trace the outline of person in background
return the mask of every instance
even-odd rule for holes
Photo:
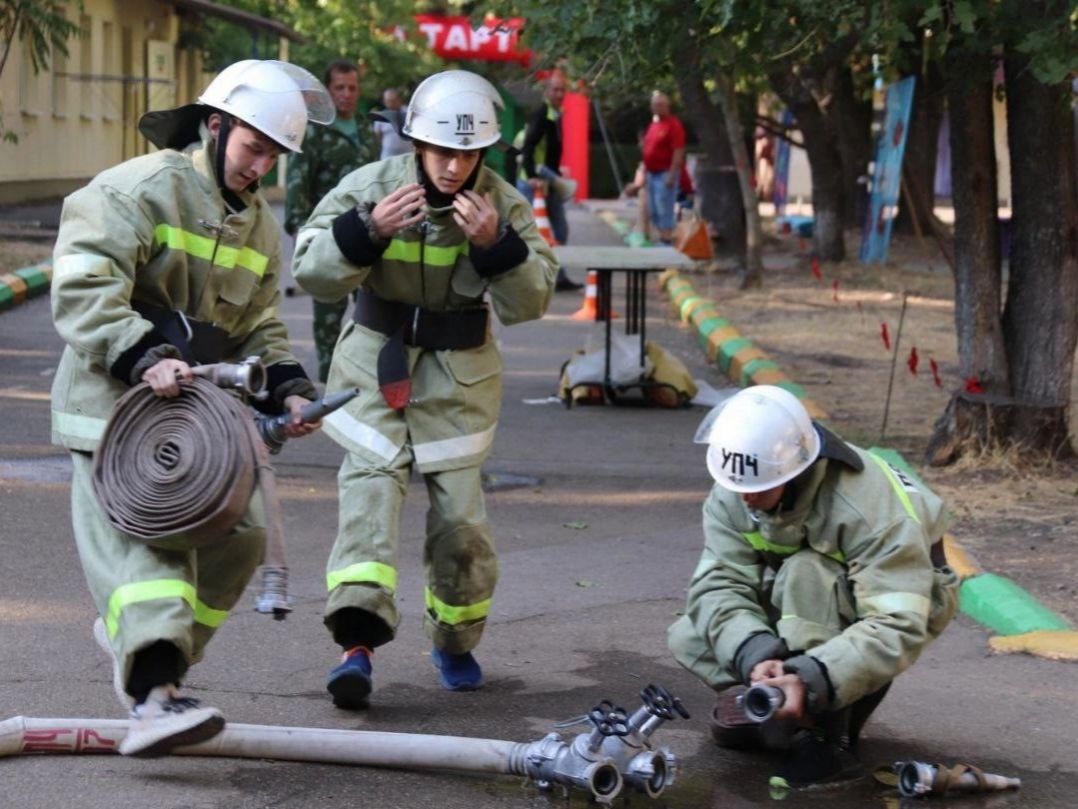
[[[403,101],[400,91],[394,88],[388,88],[382,93],[383,109],[375,111],[370,114],[374,121],[372,127],[374,134],[380,145],[380,159],[385,159],[401,154],[410,153],[412,149],[412,143],[401,135],[404,122],[404,114]]]
[[[646,175],[646,189],[651,222],[658,232],[660,240],[666,244],[672,243],[675,220],[675,210],[680,175],[684,163],[686,140],[684,128],[679,119],[670,112],[670,101],[668,96],[660,91],[654,91],[651,97],[652,120],[645,133],[642,152]]]
[[[560,169],[562,149],[562,112],[567,86],[566,77],[562,71],[554,69],[544,83],[544,103],[533,111],[528,117],[520,147],[520,169],[516,187],[533,205],[535,190],[541,190],[544,194],[547,213],[555,241],[560,245],[568,244],[569,230],[564,201],[555,184],[561,177]],[[559,267],[555,291],[577,291],[584,285],[572,280],[563,267]]]
[[[711,725],[718,745],[733,748],[763,747],[787,750],[771,785],[796,788],[849,779],[861,773],[853,751],[865,723],[883,699],[895,678],[912,664],[952,619],[957,603],[957,578],[946,562],[942,541],[948,520],[943,502],[923,485],[879,456],[847,443],[811,419],[798,398],[781,387],[762,385],[741,390],[710,413],[696,439],[708,445],[706,464],[716,483],[703,508],[704,550],[691,580],[685,614],[669,628],[668,643],[677,661],[719,693]],[[740,699],[748,686],[763,684],[781,690],[784,704],[762,725],[747,720]]]
[[[317,392],[291,351],[286,328],[278,316],[281,252],[279,226],[257,186],[283,152],[299,153],[308,119],[326,125],[333,117],[333,106],[323,86],[302,68],[276,61],[243,60],[221,71],[194,104],[143,115],[138,128],[159,150],[108,169],[65,199],[55,250],[51,303],[55,328],[67,343],[52,388],[52,439],[70,451],[73,465],[71,492],[74,536],[91,594],[101,617],[94,623],[94,638],[114,659],[114,688],[132,723],[118,750],[127,756],[152,757],[210,738],[225,725],[221,712],[182,695],[179,688],[188,668],[200,659],[264,556],[266,533],[261,487],[254,486],[238,524],[222,536],[193,532],[150,541],[118,530],[107,518],[94,492],[93,465],[112,407],[132,386],[146,382],[157,397],[183,396],[183,383],[193,379],[191,365],[260,357],[266,368],[268,399],[253,405],[270,414],[292,413],[289,436],[305,435],[317,426],[300,424],[300,410]]]
[[[303,153],[290,156],[288,163],[284,229],[292,237],[306,221],[317,204],[348,173],[376,159],[376,150],[369,132],[359,128],[355,114],[361,90],[358,66],[350,60],[336,60],[326,66],[323,78],[336,110],[336,118],[330,126],[309,126],[305,135]],[[338,301],[313,301],[313,334],[317,357],[319,382],[326,381],[334,347],[340,332],[348,301],[344,298]]]

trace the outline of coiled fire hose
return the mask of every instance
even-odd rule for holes
[[[261,603],[268,603],[278,621],[289,611],[283,532],[274,471],[250,413],[240,400],[206,380],[198,377],[183,385],[180,397],[157,397],[146,382],[132,388],[114,406],[94,462],[93,487],[107,519],[116,528],[158,547],[198,547],[223,537],[242,518],[257,482],[262,489],[267,537]]]

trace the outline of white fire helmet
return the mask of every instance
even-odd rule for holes
[[[821,448],[821,440],[806,410],[795,395],[778,386],[758,385],[739,391],[714,408],[704,420],[696,435],[697,443],[707,443],[707,467],[714,480],[726,489],[741,493],[754,493],[769,490],[790,481],[809,467],[818,456]]]
[[[199,97],[199,102],[234,116],[290,151],[300,153],[308,120],[321,124],[332,123],[336,113],[332,98],[320,81],[303,68],[281,61],[251,59],[234,63],[218,74]]]
[[[408,107],[402,131],[404,135],[416,141],[452,149],[479,150],[495,144],[500,138],[499,113],[505,107],[500,95],[491,83],[479,75],[463,70],[449,70],[429,76],[415,90]]]

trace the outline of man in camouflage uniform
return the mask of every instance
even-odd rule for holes
[[[287,233],[294,236],[306,221],[319,201],[336,186],[340,179],[361,166],[378,159],[370,131],[359,127],[355,115],[360,89],[357,65],[349,60],[337,60],[328,65],[323,79],[336,107],[336,120],[326,127],[309,125],[305,136],[303,153],[291,156],[288,164],[285,227]],[[341,322],[347,307],[347,297],[334,302],[313,301],[313,330],[318,362],[319,381],[326,382],[334,347],[341,329]]]

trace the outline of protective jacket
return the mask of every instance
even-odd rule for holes
[[[851,445],[843,445],[845,459],[823,456],[792,482],[795,496],[774,514],[752,513],[739,495],[716,484],[704,506],[705,548],[691,582],[685,616],[670,628],[671,647],[683,665],[693,669],[693,647],[698,643],[738,680],[746,683],[753,666],[766,659],[785,659],[784,669],[799,674],[807,686],[807,704],[810,714],[844,707],[884,685],[912,664],[952,617],[956,603],[956,578],[933,550],[946,528],[945,510],[939,498],[882,459]],[[781,570],[784,560],[808,547],[844,567],[848,593],[798,594],[821,602],[853,602],[844,628],[819,644],[792,645],[800,638],[812,636],[812,627],[799,627],[805,616],[769,614],[772,574]],[[790,578],[783,586],[810,589],[814,582]]]
[[[94,451],[114,403],[155,359],[181,355],[166,335],[134,308],[151,307],[159,312],[180,311],[187,319],[214,325],[226,333],[221,359],[258,355],[266,366],[272,400],[265,409],[280,413],[285,395],[313,396],[315,391],[289,347],[286,328],[277,315],[280,256],[278,225],[260,192],[244,191],[238,195],[247,207],[238,213],[228,210],[213,171],[213,142],[203,125],[200,139],[181,151],[166,149],[133,159],[105,171],[65,200],[54,258],[51,300],[55,326],[67,344],[52,389],[52,441],[73,450]]]
[[[370,224],[369,213],[381,199],[403,185],[418,182],[417,155],[406,154],[366,166],[347,176],[318,206],[298,236],[292,271],[298,283],[318,300],[335,301],[358,288],[380,300],[441,312],[472,312],[486,308],[485,294],[502,323],[511,324],[541,317],[549,303],[558,264],[537,230],[529,205],[519,193],[485,166],[478,169],[473,190],[480,195],[489,194],[504,230],[498,243],[485,250],[471,245],[452,218],[452,207],[428,208],[427,220],[386,240],[379,239]],[[403,410],[390,409],[379,390],[375,368],[387,335],[353,322],[342,329],[326,391],[358,386],[363,393],[323,422],[327,435],[374,466],[387,466],[408,444],[420,472],[427,473],[479,465],[490,451],[501,403],[501,357],[490,335],[478,347],[455,350],[436,350],[406,344],[413,400]]]

